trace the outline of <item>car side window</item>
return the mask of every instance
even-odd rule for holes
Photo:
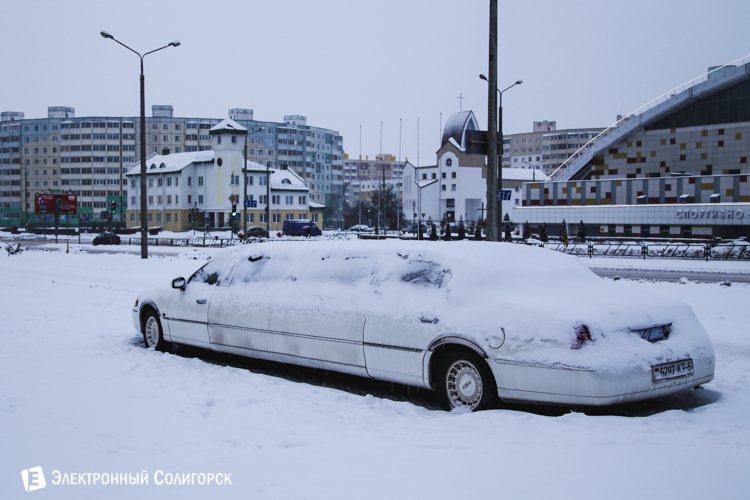
[[[223,261],[211,261],[208,263],[193,274],[188,281],[188,283],[195,282],[210,285],[218,284],[222,274]]]

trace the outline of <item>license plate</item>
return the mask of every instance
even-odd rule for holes
[[[652,373],[654,382],[672,379],[692,375],[694,371],[692,358],[684,360],[656,365],[652,366]]]

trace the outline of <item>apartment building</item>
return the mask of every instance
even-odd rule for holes
[[[133,163],[140,160],[140,119],[136,117],[76,117],[74,107],[48,107],[48,118],[26,119],[23,112],[0,112],[0,226],[45,224],[45,216],[34,213],[35,193],[69,193],[78,195],[78,213],[70,222],[76,225],[96,222],[114,200],[121,207],[114,220],[124,225],[128,203],[128,187],[123,176]],[[254,121],[252,109],[235,108],[229,111],[229,116],[248,130],[248,160],[273,168],[287,167],[299,175],[309,189],[310,201],[333,208],[331,213],[340,217],[343,199],[343,139],[337,131],[307,125],[306,117],[299,115],[284,116],[284,122]],[[154,105],[151,117],[146,118],[146,154],[211,151],[212,143],[209,130],[222,119],[174,117],[172,105]]]

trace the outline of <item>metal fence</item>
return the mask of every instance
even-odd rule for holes
[[[242,243],[242,240],[235,238],[231,239],[225,238],[147,238],[147,245],[152,246],[175,247],[204,247],[223,248],[237,245]],[[130,245],[141,245],[141,237],[134,237],[132,238],[122,238],[122,243]]]
[[[718,244],[702,243],[646,243],[606,242],[602,243],[571,243],[567,245],[560,243],[549,243],[545,247],[572,255],[593,257],[595,256],[612,257],[653,258],[703,259],[707,260],[750,260],[750,245],[731,243]]]

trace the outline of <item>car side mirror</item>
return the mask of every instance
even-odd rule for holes
[[[184,291],[186,283],[186,281],[184,277],[179,277],[172,280],[172,288],[177,289],[183,290]]]

